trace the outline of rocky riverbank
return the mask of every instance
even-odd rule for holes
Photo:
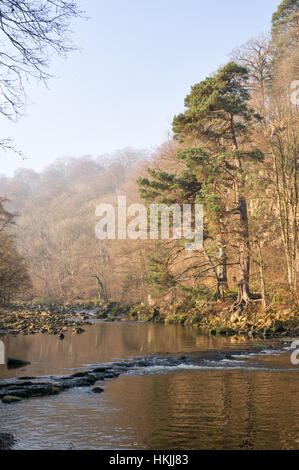
[[[165,302],[158,306],[150,308],[141,305],[131,308],[130,315],[136,318],[151,321],[184,325],[191,325],[199,329],[203,332],[213,335],[246,335],[250,337],[270,338],[294,336],[299,336],[299,309],[294,305],[289,307],[285,305],[277,305],[274,307],[263,310],[255,302],[242,309],[237,308],[233,308],[231,303],[227,302],[214,302],[200,303],[187,301],[170,305]]]
[[[25,335],[39,333],[56,335],[63,340],[66,332],[70,331],[74,334],[84,333],[84,328],[93,323],[95,319],[109,322],[130,320],[147,321],[185,325],[191,325],[206,333],[214,335],[242,335],[255,336],[263,338],[295,336],[299,336],[299,309],[295,306],[278,305],[264,310],[254,303],[242,309],[233,309],[230,302],[214,302],[200,303],[192,301],[186,301],[173,304],[162,302],[158,305],[149,308],[142,304],[131,306],[123,306],[117,302],[108,302],[101,304],[97,302],[51,304],[47,306],[16,304],[9,307],[0,309],[0,333],[8,333],[14,335],[21,334]]]
[[[45,305],[17,304],[13,304],[5,308],[0,308],[0,333],[4,334],[7,333],[15,336],[20,334],[25,335],[40,333],[46,334],[57,335],[62,339],[67,331],[71,331],[75,334],[79,334],[84,332],[84,327],[92,324],[92,322],[95,318],[105,321],[119,321],[129,318],[129,308],[120,306],[118,302],[109,302],[101,304],[92,302],[78,303],[68,303],[56,303]]]
[[[82,326],[91,324],[90,320],[91,316],[83,311],[79,306],[51,305],[44,306],[38,305],[19,305],[15,304],[5,308],[0,308],[0,332],[4,333],[8,333],[15,336],[20,334],[27,335],[29,334],[44,333],[63,336],[66,331],[71,330],[76,334],[82,333],[84,330]]]

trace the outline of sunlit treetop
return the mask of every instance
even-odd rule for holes
[[[246,84],[248,80],[248,72],[246,68],[230,61],[227,65],[218,70],[216,74],[197,84],[191,88],[191,93],[185,98],[185,112],[174,117],[173,124],[173,130],[176,138],[184,140],[188,137],[212,139],[222,138],[223,139],[230,138],[230,118],[236,118],[235,129],[237,134],[246,131],[246,122],[250,121],[255,114],[248,106],[248,102],[250,97]]]
[[[275,36],[275,34],[285,33],[289,29],[290,25],[297,23],[298,26],[299,22],[299,0],[283,0],[279,6],[277,10],[272,17],[272,32]]]

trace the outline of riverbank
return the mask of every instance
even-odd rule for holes
[[[191,325],[207,333],[214,335],[244,335],[270,338],[299,336],[299,310],[297,306],[289,307],[285,305],[280,305],[264,310],[255,303],[250,304],[242,309],[233,309],[231,302],[215,302],[200,304],[186,301],[172,305],[163,303],[158,307],[148,308],[142,305],[131,308],[130,315],[138,319],[183,325]]]
[[[190,325],[199,329],[204,333],[215,335],[246,335],[250,337],[274,338],[279,337],[294,337],[299,336],[299,309],[295,306],[279,305],[263,310],[257,303],[253,303],[242,309],[233,309],[231,302],[221,302],[199,303],[192,301],[186,301],[170,305],[166,301],[152,307],[148,307],[142,304],[131,306],[123,306],[117,302],[100,303],[96,301],[85,302],[65,302],[36,305],[19,303],[0,309],[0,333],[8,333],[15,336],[20,334],[24,335],[40,333],[56,335],[63,340],[66,332],[70,331],[74,334],[84,333],[84,328],[92,324],[95,319],[107,322],[124,321],[145,321],[184,325]]]
[[[82,326],[90,324],[90,315],[83,309],[91,307],[84,304],[75,305],[54,303],[46,305],[37,305],[18,303],[9,306],[0,308],[0,332],[4,333],[8,333],[15,336],[21,334],[25,335],[38,333],[58,335],[62,339],[65,332],[71,329],[76,335],[84,332]]]

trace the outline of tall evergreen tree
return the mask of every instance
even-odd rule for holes
[[[246,184],[246,173],[243,168],[249,160],[260,161],[264,158],[262,152],[256,148],[250,146],[249,141],[251,126],[254,120],[260,119],[248,105],[249,95],[245,85],[248,78],[247,69],[231,61],[213,76],[192,87],[191,92],[185,99],[186,112],[174,117],[173,126],[175,138],[181,142],[182,146],[177,153],[177,159],[184,163],[184,169],[179,176],[162,171],[150,171],[151,180],[145,178],[139,181],[143,198],[168,203],[186,203],[203,202],[207,214],[208,236],[214,238],[218,254],[217,263],[212,265],[217,281],[217,289],[222,298],[227,285],[226,223],[229,217],[237,215],[237,226],[235,231],[239,248],[240,279],[239,284],[238,305],[247,304],[250,299],[249,283],[250,267],[250,252],[247,203],[245,194]],[[210,230],[213,223],[215,230]]]
[[[278,34],[285,33],[289,28],[291,24],[295,24],[299,25],[299,0],[283,0],[278,7],[277,11],[273,14],[272,19],[272,34]]]
[[[230,213],[238,216],[237,232],[238,236],[240,275],[239,282],[238,305],[247,304],[250,300],[249,280],[250,270],[250,250],[247,203],[245,191],[246,187],[246,174],[244,167],[248,160],[263,160],[263,155],[260,150],[250,145],[250,133],[253,122],[261,118],[247,105],[250,97],[246,85],[248,74],[245,68],[231,61],[211,77],[192,87],[191,92],[185,99],[186,111],[174,118],[173,125],[175,137],[179,139],[186,145],[191,143],[204,146],[207,150],[210,164],[214,166],[220,184],[229,191],[233,188],[234,196],[233,206]]]
[[[183,169],[179,174],[169,173],[159,170],[148,170],[150,178],[142,178],[138,180],[141,196],[148,202],[157,202],[167,204],[178,204],[182,207],[185,204],[205,203],[205,212],[209,215],[205,222],[204,230],[205,248],[202,252],[216,281],[216,298],[223,298],[225,293],[228,289],[226,259],[225,226],[224,220],[225,210],[225,194],[221,189],[221,184],[216,185],[219,172],[217,174],[217,164],[212,162],[209,155],[204,149],[197,147],[179,149],[176,154],[176,159],[184,165]],[[198,263],[198,266],[194,266],[199,278],[202,269],[206,272],[208,268],[206,264]]]
[[[289,54],[290,51],[297,51],[298,55],[299,29],[299,0],[283,0],[281,4],[279,5],[277,10],[272,17],[272,27],[273,51],[274,66],[276,64],[277,58],[282,54]]]

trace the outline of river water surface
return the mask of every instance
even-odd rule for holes
[[[118,378],[96,384],[105,387],[104,394],[93,394],[90,388],[75,388],[51,397],[34,398],[10,405],[0,403],[0,431],[12,433],[17,438],[15,449],[170,449],[174,450],[203,449],[299,449],[299,410],[298,406],[299,368],[290,363],[290,351],[285,344],[276,345],[269,341],[203,336],[195,328],[147,323],[99,323],[86,328],[86,333],[79,335],[67,334],[62,342],[58,337],[38,334],[26,336],[2,336],[8,356],[30,361],[31,365],[15,370],[7,370],[5,366],[0,366],[0,379],[7,379],[12,377],[62,375],[100,364],[137,358],[155,357],[151,367],[134,367]],[[159,358],[185,358],[189,356],[198,360],[198,364],[190,364],[179,360],[176,366],[159,363]]]

